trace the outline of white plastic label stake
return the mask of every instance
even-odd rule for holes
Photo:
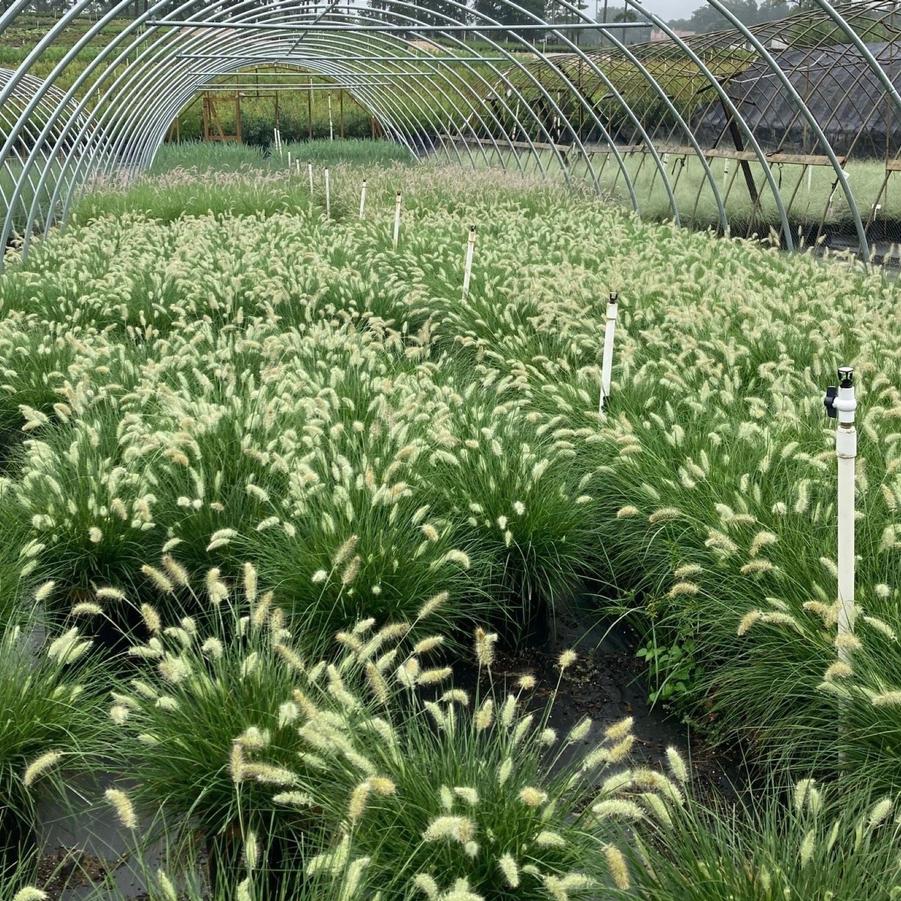
[[[393,237],[393,246],[395,249],[398,247],[400,231],[402,197],[401,192],[397,192],[396,196],[395,211]]]
[[[311,197],[312,197],[314,190],[313,167],[311,162],[308,162],[308,170],[309,186]]]
[[[329,169],[325,167],[324,174],[325,195],[326,215],[326,219],[330,218],[330,176]]]
[[[361,190],[359,212],[359,218],[362,220],[364,216],[367,188],[367,181],[364,179],[362,183]]]
[[[468,295],[470,286],[476,236],[476,225],[470,226],[465,259],[464,275],[463,284],[463,298],[465,299]]]
[[[613,354],[616,322],[618,314],[618,294],[611,294],[607,308],[602,360],[601,385],[599,404],[599,414],[603,413],[606,400],[610,393],[612,377]]]

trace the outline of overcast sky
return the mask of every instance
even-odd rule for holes
[[[704,0],[643,0],[642,5],[651,12],[666,20],[676,18],[681,19],[689,17],[693,11],[703,5]],[[608,0],[608,5],[622,7],[622,0]],[[593,13],[595,0],[588,0],[589,5],[588,10],[589,14]],[[597,0],[599,9],[603,9],[603,0]]]
[[[694,10],[703,5],[702,0],[647,0],[642,5],[652,12],[666,20],[674,18],[688,18]]]

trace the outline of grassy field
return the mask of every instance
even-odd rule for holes
[[[811,167],[806,171],[801,165],[773,164],[773,176],[793,228],[835,230],[854,235],[854,227],[847,199],[831,167]],[[774,195],[759,163],[748,164],[759,198],[756,205],[751,202],[743,171],[734,160],[710,159],[708,163],[725,208],[733,235],[766,234],[771,228],[778,229],[781,222]],[[884,190],[885,163],[878,160],[851,160],[845,165],[845,172],[865,226],[883,228],[896,240],[901,239],[901,183],[890,178]],[[717,228],[720,220],[716,199],[700,159],[667,155],[661,157],[670,179],[681,224],[700,229]],[[659,170],[650,154],[624,153],[624,167],[632,181],[640,215],[649,221],[673,219],[671,202]],[[499,154],[489,149],[487,160],[476,158],[477,166],[504,166],[535,174],[543,170],[553,177],[562,177],[563,169],[557,155],[541,150],[539,159],[518,150],[519,164],[512,153]],[[595,155],[591,161],[604,197],[631,208],[632,201],[621,169],[612,155]],[[593,186],[593,176],[584,160],[573,155],[567,164],[567,174],[575,182]],[[879,201],[880,207],[873,216],[873,206]]]
[[[91,772],[107,772],[114,782],[87,802],[118,820],[138,859],[165,825],[167,853],[161,869],[147,863],[153,901],[203,897],[196,856],[207,859],[215,899],[417,899],[893,899],[899,890],[901,539],[901,358],[898,284],[833,261],[646,223],[549,179],[403,163],[393,150],[325,142],[299,152],[315,160],[314,181],[246,148],[168,148],[153,173],[129,185],[103,184],[77,206],[72,226],[36,246],[24,262],[11,250],[0,283],[0,421],[3,427],[0,702],[14,728],[0,731],[0,847],[28,847],[40,802]],[[657,764],[641,756],[642,722],[581,720],[561,731],[550,719],[586,648],[559,653],[551,682],[503,669],[503,653],[553,624],[578,596],[591,621],[630,623],[651,694],[702,737],[705,753],[743,757],[751,786],[720,798],[697,778],[687,747],[669,748]],[[822,391],[846,361],[858,374],[858,611],[852,636],[836,634],[835,432],[822,410]],[[621,296],[611,400],[599,416],[599,358],[609,291]],[[12,849],[0,869],[0,897],[42,899],[30,862]],[[469,225],[478,225],[471,289],[461,290]],[[395,191],[403,192],[399,241],[393,242]],[[324,165],[330,168],[329,216],[324,203]]]

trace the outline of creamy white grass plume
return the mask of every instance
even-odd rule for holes
[[[83,616],[98,616],[103,614],[103,608],[98,604],[90,602],[80,602],[71,608],[71,615],[76,617]]]
[[[48,751],[38,757],[27,766],[23,774],[22,781],[26,788],[30,788],[35,782],[49,770],[56,766],[63,757],[63,753],[59,751]]]
[[[631,883],[627,863],[624,856],[617,846],[609,844],[604,847],[604,853],[610,875],[617,888],[624,891],[629,890]]]
[[[105,791],[104,796],[114,809],[118,819],[122,826],[127,829],[132,830],[136,829],[138,824],[136,815],[131,801],[126,793],[122,790],[110,788]]]
[[[805,834],[800,846],[799,853],[799,860],[802,868],[806,867],[812,859],[816,848],[816,829],[810,829]]]
[[[558,667],[562,672],[574,664],[577,658],[576,652],[572,650],[564,650],[559,656],[557,663]]]
[[[179,901],[177,890],[163,869],[158,869],[156,873],[156,880],[165,901]]]
[[[54,591],[57,582],[53,580],[49,580],[42,583],[36,590],[34,594],[35,602],[42,603],[50,598]]]
[[[256,870],[259,864],[259,847],[255,830],[251,830],[246,833],[244,844],[244,855],[245,865],[248,871],[252,871]]]
[[[568,744],[580,742],[587,737],[591,729],[592,721],[589,717],[585,716],[574,726],[571,729],[567,735],[565,741]]]
[[[613,798],[599,801],[591,808],[594,815],[601,821],[612,818],[628,821],[638,821],[644,818],[644,813],[640,806],[633,801],[623,798]]]
[[[92,640],[82,640],[77,627],[73,627],[53,641],[49,646],[47,652],[48,657],[60,666],[68,665],[76,662],[84,656],[93,644]]]
[[[570,892],[581,892],[594,886],[594,882],[587,874],[571,873],[561,877],[546,874],[542,878],[544,886],[551,898],[555,901],[570,901]]]
[[[190,582],[190,576],[186,569],[180,564],[169,554],[164,554],[162,561],[163,566],[172,582],[178,586],[188,586]]]
[[[218,606],[223,601],[228,598],[228,588],[221,578],[220,570],[216,567],[208,571],[205,581],[207,593],[211,604]]]
[[[306,793],[298,791],[276,793],[273,797],[273,801],[278,804],[295,807],[307,808],[315,806],[315,799],[310,795]]]
[[[867,829],[873,829],[879,826],[888,818],[892,811],[893,807],[893,802],[891,798],[883,798],[874,804],[867,817]]]
[[[476,832],[476,823],[468,817],[455,815],[446,815],[433,818],[422,835],[422,839],[426,842],[435,842],[444,840],[465,844],[473,840]]]
[[[490,669],[493,663],[495,652],[495,645],[498,639],[497,634],[492,633],[488,633],[481,627],[477,627],[475,631],[475,655],[478,666]]]
[[[443,591],[428,599],[419,610],[417,614],[417,619],[423,619],[427,618],[447,603],[449,599],[449,592]]]
[[[515,859],[509,852],[502,855],[498,860],[498,867],[502,874],[507,884],[511,888],[517,888],[520,883],[519,869]]]
[[[626,737],[632,730],[634,724],[634,720],[631,716],[623,719],[607,727],[604,731],[605,738],[610,741],[616,742]]]
[[[688,767],[676,748],[670,746],[666,748],[666,756],[669,769],[678,782],[685,784],[689,781],[689,774]]]
[[[487,697],[480,706],[473,719],[475,729],[479,732],[484,731],[491,727],[494,720],[494,701],[491,697]]]
[[[446,680],[452,675],[452,671],[451,667],[442,667],[422,671],[417,680],[417,684],[421,686],[427,686],[437,684]]]
[[[27,886],[17,891],[13,897],[12,901],[48,901],[49,895],[44,891],[32,886]]]
[[[162,622],[159,614],[155,608],[150,604],[142,603],[140,610],[145,627],[150,633],[155,634],[159,633],[162,628]]]
[[[141,571],[155,586],[159,591],[165,594],[173,593],[175,589],[173,584],[167,576],[159,570],[148,564],[141,566]]]
[[[519,798],[527,807],[539,807],[548,802],[548,795],[545,791],[533,786],[526,786],[521,789],[519,793]]]
[[[630,734],[626,736],[610,748],[608,754],[608,759],[610,763],[618,763],[627,759],[633,748],[635,741],[635,736]]]

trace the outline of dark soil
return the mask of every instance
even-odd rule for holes
[[[587,715],[596,724],[585,741],[571,745],[560,759],[560,765],[596,746],[600,729],[631,715],[636,742],[630,761],[638,765],[665,767],[665,749],[671,745],[690,761],[696,796],[733,798],[749,780],[738,760],[713,751],[675,714],[660,705],[649,704],[646,666],[635,655],[639,637],[627,625],[592,622],[574,609],[558,612],[553,628],[539,629],[515,651],[498,646],[491,676],[496,687],[513,686],[522,674],[532,674],[538,681],[528,706],[542,711],[557,689],[549,725],[563,735]],[[476,683],[477,669],[473,661],[455,664],[455,684],[472,689]],[[577,651],[577,660],[561,674],[557,662],[562,651],[571,649]],[[482,689],[487,690],[489,675],[482,670]]]

